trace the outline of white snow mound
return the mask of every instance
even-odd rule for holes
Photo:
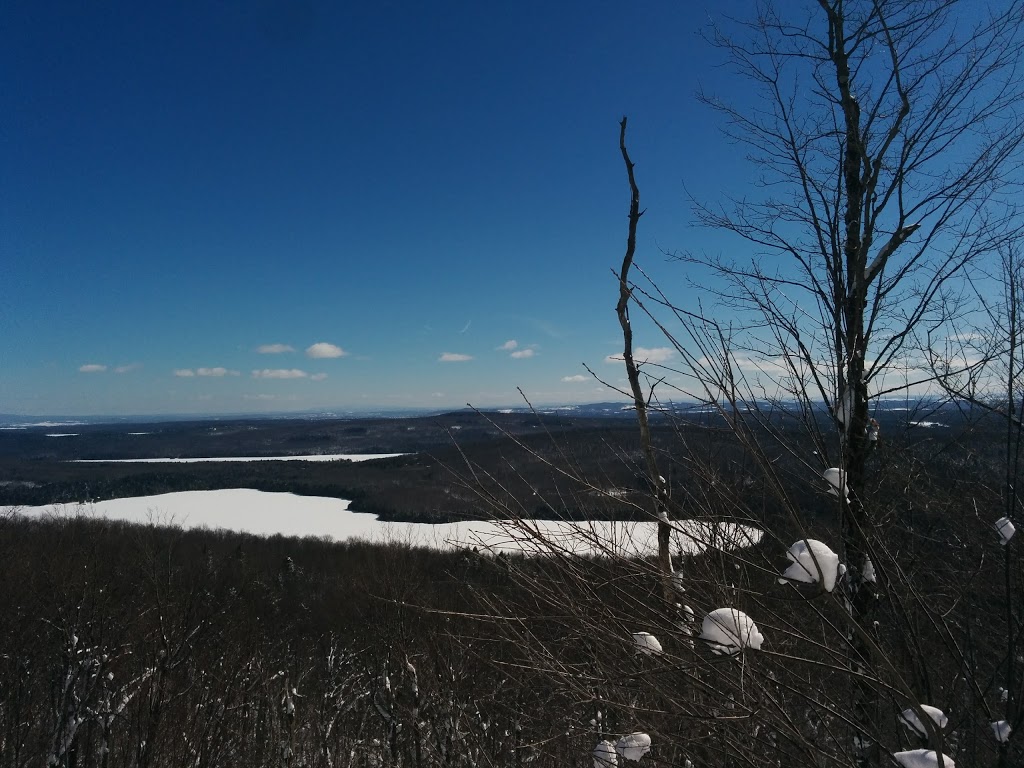
[[[659,655],[663,653],[662,646],[655,636],[647,632],[637,632],[632,634],[632,639],[637,652],[647,655]]]
[[[719,608],[706,615],[703,620],[700,638],[709,643],[713,652],[720,654],[734,654],[746,648],[760,649],[764,639],[753,620],[746,613],[734,608]]]
[[[938,768],[939,764],[937,754],[934,750],[916,749],[912,750],[894,753],[893,756],[898,763],[905,768]],[[942,764],[943,768],[955,768],[955,763],[952,758],[944,754]]]
[[[836,398],[835,409],[835,415],[840,427],[844,429],[849,422],[853,414],[854,408],[854,393],[852,388],[847,388],[843,398]]]
[[[839,572],[839,557],[826,545],[820,541],[806,538],[795,543],[788,549],[787,556],[791,563],[778,581],[784,583],[791,581],[806,583],[821,583],[825,590],[829,592],[833,591]]]
[[[593,758],[594,768],[617,768],[618,763],[618,759],[614,745],[609,740],[601,740],[596,746],[593,752]]]
[[[920,736],[924,737],[927,736],[927,730],[914,709],[908,708],[901,713],[900,720],[903,724]],[[931,719],[940,730],[946,727],[948,720],[943,711],[933,706],[921,704],[920,707]]]
[[[824,480],[830,484],[828,491],[831,495],[839,496],[841,492],[844,497],[848,497],[849,493],[846,482],[845,472],[838,468],[829,468],[824,471],[822,476]]]
[[[1000,537],[1000,543],[1005,546],[1011,539],[1014,535],[1016,531],[1015,527],[1011,521],[1006,517],[1001,517],[996,522],[994,526]]]
[[[991,722],[990,725],[993,731],[995,737],[998,742],[1003,743],[1008,742],[1012,729],[1009,723],[1005,720]]]
[[[619,739],[615,746],[616,752],[626,760],[634,761],[638,761],[651,749],[651,739],[648,734],[641,732],[634,732]]]

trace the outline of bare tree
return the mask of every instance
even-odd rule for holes
[[[755,86],[761,100],[757,109],[742,109],[705,92],[701,98],[728,118],[727,134],[748,147],[763,176],[762,193],[717,209],[697,202],[696,209],[702,224],[733,231],[757,249],[749,264],[687,253],[685,260],[710,268],[729,284],[720,297],[752,318],[767,349],[764,358],[786,358],[785,368],[800,367],[810,384],[805,394],[828,405],[842,434],[840,453],[850,491],[848,544],[858,556],[865,513],[859,500],[869,449],[869,401],[890,388],[885,377],[902,364],[914,333],[922,328],[949,327],[965,309],[963,278],[977,261],[1013,239],[1020,227],[1009,194],[1024,139],[1020,69],[1022,4],[1016,1],[986,16],[976,5],[946,0],[818,0],[802,18],[783,18],[770,3],[762,5],[754,22],[736,22],[737,30],[712,33],[742,77]]]
[[[520,646],[532,650],[521,667],[542,670],[569,700],[592,707],[591,727],[600,740],[645,722],[676,750],[667,759],[707,764],[871,765],[915,746],[939,766],[953,752],[979,765],[1011,760],[990,698],[997,679],[1015,679],[1009,646],[981,636],[972,579],[991,578],[986,551],[998,542],[971,525],[962,498],[937,499],[916,487],[936,480],[915,457],[886,452],[891,472],[869,461],[882,450],[871,409],[874,398],[936,382],[938,371],[918,356],[917,338],[949,335],[979,308],[972,280],[987,260],[1017,238],[1020,228],[1013,202],[1024,132],[1021,71],[1023,2],[988,9],[949,0],[819,0],[785,16],[770,3],[759,4],[756,19],[714,28],[710,34],[760,101],[734,104],[704,92],[700,98],[726,117],[728,135],[748,148],[764,183],[750,194],[720,206],[694,201],[700,223],[736,234],[752,249],[749,261],[690,252],[678,256],[703,285],[720,286],[698,315],[674,302],[634,264],[639,194],[621,123],[620,143],[631,192],[627,253],[617,275],[627,377],[644,445],[642,461],[660,534],[657,561],[585,565],[562,552],[563,571],[521,573],[540,603],[556,614],[557,640],[544,642],[533,627],[507,624]],[[680,453],[667,455],[652,443],[650,416],[659,400],[693,397],[719,410],[716,423],[738,438],[737,474],[723,477],[720,461],[700,461],[692,431],[679,426]],[[763,621],[773,649],[713,657],[716,607]],[[632,358],[631,310],[648,315],[680,354],[680,366],[640,366]],[[682,564],[687,598],[667,594],[672,576],[663,541],[695,530],[685,518],[698,518],[706,532],[698,552]],[[812,479],[832,492],[835,525],[808,520],[795,491]],[[776,559],[796,537],[789,554],[815,587],[775,587]],[[768,547],[738,550],[719,535],[724,523],[757,525]],[[930,546],[922,545],[905,515],[920,505],[929,508]],[[962,712],[955,728],[921,705],[941,699]],[[818,530],[835,537],[838,554],[811,545]],[[632,667],[621,659],[631,633],[642,655]],[[993,498],[982,484],[971,486],[974,504]],[[673,470],[683,479],[674,490],[660,485]],[[997,738],[983,743],[976,735],[991,723]],[[958,553],[937,562],[939,541]],[[948,671],[954,683],[937,683],[937,667]],[[645,627],[666,642],[647,645]],[[686,644],[700,630],[707,643]],[[847,566],[837,575],[833,553]],[[608,760],[610,741],[595,759]],[[650,581],[662,585],[652,600]]]
[[[718,297],[749,324],[732,329],[724,352],[729,364],[714,371],[713,389],[736,380],[721,373],[736,364],[737,345],[759,370],[751,376],[763,391],[770,384],[803,404],[803,411],[817,430],[815,403],[827,405],[840,435],[836,452],[819,433],[819,455],[840,473],[843,555],[853,569],[846,581],[851,613],[860,624],[868,623],[875,596],[871,582],[859,577],[872,552],[872,512],[865,503],[867,462],[876,438],[869,419],[871,398],[930,378],[923,365],[916,381],[909,358],[915,333],[951,329],[972,305],[966,280],[979,262],[1015,238],[1020,225],[1010,197],[1024,139],[1020,76],[1022,3],[990,8],[948,0],[821,0],[807,5],[803,15],[783,14],[770,3],[760,4],[756,19],[713,29],[711,34],[740,76],[757,89],[758,106],[736,105],[705,92],[700,98],[727,118],[727,134],[747,147],[764,181],[758,192],[720,207],[694,203],[701,223],[737,234],[756,250],[749,263],[692,253],[681,256],[687,263],[708,268],[725,282]],[[859,718],[867,720],[871,704],[863,690],[857,704]]]

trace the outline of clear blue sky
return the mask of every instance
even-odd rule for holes
[[[684,192],[717,195],[720,181],[750,172],[716,128],[718,119],[693,98],[699,84],[728,88],[729,76],[698,32],[709,20],[706,2],[396,2],[336,3],[323,0],[247,0],[171,3],[12,2],[0,7],[0,169],[0,412],[27,414],[140,414],[515,404],[519,385],[537,404],[612,399],[582,369],[585,362],[614,381],[622,374],[604,358],[620,349],[611,268],[624,252],[628,195],[617,145],[618,119],[629,115],[631,147],[646,208],[637,255],[673,286],[684,278],[659,252],[695,244]],[[712,13],[750,11],[737,0],[714,3]],[[639,346],[664,344],[641,333]]]

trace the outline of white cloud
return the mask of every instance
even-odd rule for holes
[[[311,380],[316,381],[322,381],[328,379],[328,374],[324,373],[317,373],[310,376]]]
[[[221,377],[229,375],[234,376],[239,375],[239,371],[229,370],[223,367],[215,367],[211,368],[200,368],[196,370],[196,375],[203,377]]]
[[[190,377],[194,377],[196,372],[191,369],[176,369],[173,373],[175,377],[183,377],[181,378]]]
[[[676,353],[674,349],[670,347],[662,347],[652,348],[636,347],[633,352],[634,361],[638,364],[648,363],[657,364],[663,364],[673,359]],[[605,358],[605,362],[610,363],[621,363],[624,359],[621,353],[620,354],[610,355]]]
[[[262,369],[262,370],[252,370],[252,377],[260,379],[292,379],[305,378],[308,376],[307,372],[297,369]]]
[[[561,381],[567,383],[583,382],[587,380],[587,377],[581,374],[574,375],[561,377]]]
[[[439,362],[462,362],[472,360],[472,356],[467,354],[444,352],[438,359]]]
[[[311,358],[338,358],[348,355],[343,349],[335,345],[325,342],[319,342],[312,345],[306,349],[306,355]]]
[[[130,364],[122,365],[118,366],[114,369],[115,373],[122,374],[130,372],[138,369],[142,367],[142,364],[138,363],[132,363]]]
[[[511,358],[520,359],[533,357],[535,354],[535,350],[532,348],[520,349],[522,350],[513,351],[510,355]]]
[[[257,352],[261,354],[278,354],[294,352],[294,348],[290,345],[278,343],[272,344],[265,344],[258,347]]]
[[[79,367],[79,372],[86,373],[92,373],[105,372],[107,369],[107,365],[91,363],[93,364],[84,364]]]
[[[517,349],[519,345],[517,341],[513,339],[510,339],[495,349],[502,351],[511,351]]]

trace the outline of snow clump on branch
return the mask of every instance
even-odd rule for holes
[[[848,498],[849,492],[846,482],[845,472],[839,468],[832,467],[825,470],[822,475],[823,479],[830,484],[828,491],[831,495],[839,496],[841,491],[843,498]]]
[[[900,720],[902,723],[921,737],[927,737],[927,730],[916,712],[913,708],[908,708],[901,713]],[[936,726],[940,730],[946,727],[948,720],[943,711],[933,706],[921,704],[920,708],[929,716]]]
[[[778,581],[781,583],[796,582],[812,584],[820,582],[826,591],[832,592],[838,577],[844,570],[840,564],[838,555],[822,542],[814,539],[804,539],[793,544],[786,554],[791,563]]]
[[[593,752],[593,758],[594,768],[616,768],[618,764],[618,760],[615,747],[609,740],[601,740],[596,746]]]
[[[934,750],[918,749],[893,753],[894,759],[904,768],[938,768],[939,764],[937,754]],[[955,768],[955,762],[948,755],[943,755],[943,760],[942,764],[943,768]]]
[[[641,732],[634,732],[619,739],[615,746],[616,752],[626,760],[634,761],[638,761],[651,749],[651,739],[648,734]]]
[[[764,639],[753,620],[742,611],[732,608],[719,608],[706,615],[703,620],[700,638],[709,643],[712,651],[717,654],[735,654],[745,648],[760,649]]]
[[[1000,544],[1005,546],[1015,534],[1016,530],[1012,522],[1006,517],[1001,517],[996,522],[994,526],[1000,537]]]
[[[632,639],[637,653],[648,655],[659,655],[663,653],[662,646],[655,636],[647,632],[637,632],[632,634]]]
[[[990,726],[996,739],[1000,743],[1007,743],[1012,729],[1009,723],[1005,720],[991,722]]]

